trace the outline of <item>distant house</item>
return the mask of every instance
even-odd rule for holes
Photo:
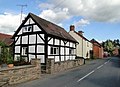
[[[77,44],[77,47],[76,51],[77,49],[76,54],[79,58],[80,57],[87,59],[91,57],[92,53],[91,50],[92,52],[93,48],[92,50],[93,46],[91,42],[86,38],[83,36],[83,32],[81,31],[76,32],[75,30],[75,26],[73,25],[71,25],[70,28],[69,34],[80,44]]]
[[[37,16],[31,13],[29,13],[25,20],[23,22],[19,27],[15,33],[12,38],[14,39],[14,60],[17,60],[18,57],[23,58],[27,61],[29,62],[31,59],[32,58],[36,58],[41,59],[41,63],[44,64],[46,64],[47,58],[53,58],[55,62],[57,62],[69,60],[74,60],[76,56],[75,52],[76,48],[76,45],[77,41],[67,32],[61,27],[48,21]]]
[[[11,45],[12,45],[13,41],[11,38],[12,38],[12,35],[4,34],[5,33],[0,33],[0,42],[4,43],[6,46],[7,48],[8,46],[8,50]],[[1,54],[1,49],[2,47],[0,45],[0,52]],[[12,51],[12,48],[11,49]]]
[[[113,53],[114,56],[118,56],[119,54],[119,47],[115,47],[115,48],[112,53]]]
[[[94,39],[91,40],[91,41],[93,44],[93,56],[96,58],[103,58],[103,52],[104,54],[103,49],[103,48],[101,44]]]

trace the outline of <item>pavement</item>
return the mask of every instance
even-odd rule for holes
[[[41,79],[39,79],[23,83],[15,85],[10,86],[13,87],[120,87],[120,59],[117,57],[110,57],[108,58],[92,60],[87,60],[85,65],[83,65],[79,67],[65,71],[66,72],[61,72],[56,74],[48,75],[43,75]]]

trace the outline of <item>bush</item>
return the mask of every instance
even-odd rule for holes
[[[12,57],[9,57],[7,60],[7,64],[13,64],[13,62],[14,62]]]

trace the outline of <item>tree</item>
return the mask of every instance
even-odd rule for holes
[[[103,43],[104,51],[106,51],[110,53],[111,54],[114,49],[114,45],[112,40],[108,40]]]
[[[1,63],[7,63],[7,59],[9,58],[9,52],[7,48],[6,49],[6,44],[4,42],[0,42],[1,49],[0,58]]]

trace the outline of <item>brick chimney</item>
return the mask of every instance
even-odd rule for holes
[[[79,36],[80,35],[83,35],[84,32],[82,31],[78,31]]]
[[[70,31],[75,31],[75,26],[73,25],[70,26]]]

